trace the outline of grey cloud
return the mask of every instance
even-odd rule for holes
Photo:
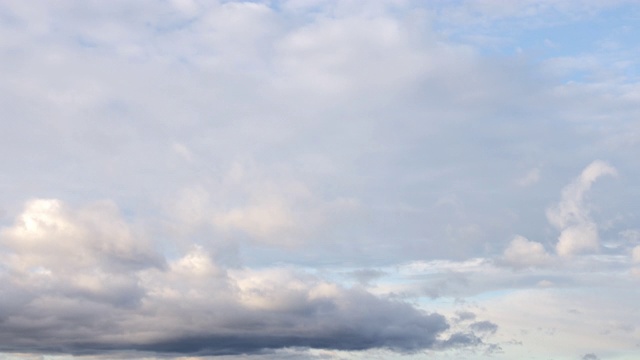
[[[586,354],[582,357],[582,360],[598,360],[599,358],[596,354],[590,353]]]
[[[466,311],[461,311],[456,313],[457,317],[456,316],[456,321],[459,322],[467,321],[471,320],[475,320],[476,316],[476,314],[472,312]]]
[[[379,278],[380,278],[387,274],[383,271],[373,269],[358,269],[360,270],[355,270],[347,274],[349,275],[357,280],[359,283],[366,284]]]
[[[213,355],[255,353],[268,349],[291,347],[304,347],[343,350],[364,350],[374,348],[386,348],[402,352],[411,352],[435,347],[436,336],[447,328],[444,318],[439,315],[426,315],[417,313],[412,309],[410,314],[402,314],[403,310],[398,313],[374,306],[367,309],[373,313],[385,312],[383,318],[372,314],[369,319],[358,319],[354,322],[349,321],[350,317],[349,313],[323,314],[331,319],[326,328],[309,328],[302,332],[296,331],[288,331],[279,334],[267,329],[270,324],[264,324],[262,334],[243,333],[232,335],[204,334],[163,340],[159,342],[139,345],[135,344],[130,345],[133,349],[148,351],[204,355]],[[303,317],[297,317],[291,326],[298,327],[300,322],[306,323],[309,321]]]
[[[457,332],[453,334],[447,339],[443,341],[440,345],[445,348],[452,347],[476,346],[483,343],[481,338],[472,333]]]
[[[4,318],[0,327],[0,350],[6,351],[83,354],[100,353],[104,351],[133,351],[203,355],[257,353],[267,349],[291,347],[304,347],[345,350],[363,350],[373,348],[386,348],[402,352],[410,352],[434,347],[438,342],[437,338],[448,326],[443,316],[436,314],[424,314],[407,304],[378,299],[367,293],[346,290],[337,304],[331,300],[304,303],[302,308],[256,311],[232,304],[221,304],[211,301],[204,309],[185,310],[172,314],[165,311],[177,311],[183,304],[165,304],[164,313],[157,313],[143,304],[133,308],[121,308],[114,304],[99,304],[88,299],[42,295],[31,299],[28,304],[13,310]],[[218,311],[231,312],[219,319],[212,315]],[[460,341],[455,340],[442,345],[462,345]],[[150,331],[154,335],[149,340],[145,334]],[[194,321],[198,316],[207,319]]]
[[[257,270],[220,267],[202,247],[195,246],[187,253],[175,259],[159,262],[151,249],[146,249],[116,209],[101,203],[75,209],[55,199],[30,201],[14,224],[0,231],[0,241],[5,251],[2,255],[3,270],[0,277],[5,286],[3,293],[8,297],[0,302],[0,350],[14,352],[96,354],[106,351],[131,351],[207,355],[257,353],[265,350],[292,347],[352,350],[384,348],[405,353],[462,343],[457,340],[441,343],[440,338],[449,326],[443,315],[426,313],[406,303],[377,297],[359,288],[345,288],[305,273],[279,268]],[[119,266],[122,256],[126,258],[126,266]]]
[[[496,333],[498,329],[498,325],[495,324],[489,321],[484,320],[486,321],[483,321],[475,322],[469,325],[470,329],[477,333],[492,334]]]
[[[549,219],[561,234],[564,254],[598,249],[598,241],[637,226],[639,152],[637,84],[630,75],[638,57],[631,53],[613,60],[597,55],[594,63],[613,70],[620,78],[590,72],[582,79],[565,79],[549,70],[565,60],[547,59],[583,46],[557,47],[552,54],[513,53],[519,39],[532,46],[552,12],[554,29],[600,12],[611,5],[563,3],[541,8],[530,2],[505,8],[494,2],[471,3],[290,1],[59,1],[55,3],[3,2],[0,6],[1,123],[0,140],[0,215],[4,229],[0,237],[0,339],[6,351],[70,352],[77,354],[118,351],[206,354],[257,353],[288,346],[351,349],[386,348],[402,352],[480,344],[496,325],[460,314],[449,330],[440,315],[423,313],[412,306],[332,283],[302,271],[335,274],[341,280],[350,269],[384,269],[388,276],[365,270],[350,274],[364,284],[376,278],[376,294],[419,301],[425,297],[466,297],[493,291],[500,300],[526,288],[611,286],[611,278],[622,285],[639,270],[629,271],[627,248],[603,249],[603,256],[553,260],[548,252],[555,240]],[[612,172],[604,167],[566,189],[558,203],[558,192],[584,165],[600,157],[610,160],[622,176],[615,182],[601,182],[582,199],[596,177]],[[434,258],[460,265],[397,279],[398,266],[411,262],[437,263]],[[475,35],[501,38],[495,48],[472,41]],[[469,258],[498,259],[467,269]],[[615,26],[633,28],[634,22],[617,18]],[[503,263],[522,271],[515,273],[491,265]],[[25,200],[36,198],[42,198],[21,210]],[[614,23],[605,15],[602,29]]]

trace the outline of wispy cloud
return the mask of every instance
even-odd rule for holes
[[[563,189],[561,201],[555,206],[547,210],[547,217],[551,224],[561,231],[556,248],[558,254],[564,256],[586,251],[597,251],[599,247],[599,238],[597,226],[589,216],[589,208],[584,199],[586,193],[598,178],[605,175],[616,175],[616,170],[605,162],[599,161],[595,161],[586,167],[575,181]]]

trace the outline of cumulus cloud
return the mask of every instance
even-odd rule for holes
[[[97,269],[108,272],[117,272],[121,270],[136,270],[149,267],[163,267],[164,260],[154,249],[150,240],[136,231],[135,227],[123,220],[116,205],[108,201],[98,202],[80,209],[69,208],[62,201],[55,199],[36,199],[28,202],[13,226],[5,228],[0,232],[1,244],[9,250],[3,256],[4,263],[11,271],[27,275],[35,272],[45,274],[52,272],[81,276],[87,270]]]
[[[588,165],[574,181],[562,190],[561,202],[547,210],[547,220],[560,231],[556,250],[559,255],[563,256],[586,252],[592,252],[598,250],[599,244],[598,228],[595,222],[590,218],[589,207],[585,202],[584,197],[596,180],[601,177],[607,175],[616,176],[616,169],[605,162],[597,160]]]
[[[106,351],[137,351],[205,355],[253,353],[268,349],[299,347],[356,350],[384,348],[405,352],[431,348],[475,344],[462,338],[440,339],[449,326],[443,315],[426,313],[406,303],[377,297],[359,288],[346,288],[294,269],[278,268],[259,270],[236,268],[231,269],[218,265],[202,246],[193,246],[186,254],[167,260],[153,250],[121,216],[113,204],[104,201],[77,210],[56,199],[37,199],[29,202],[13,224],[1,230],[0,243],[3,247],[1,279],[5,296],[0,303],[0,350],[84,354]]]
[[[599,161],[566,188],[558,204],[548,210],[548,220],[558,231],[557,255],[596,251],[601,237],[636,228],[637,183],[638,171],[638,86],[632,76],[637,57],[633,46],[623,46],[635,24],[627,8],[610,2],[528,1],[506,5],[497,1],[426,2],[414,1],[234,1],[156,0],[92,2],[61,0],[55,3],[3,2],[0,6],[0,64],[4,70],[0,90],[3,127],[0,136],[0,227],[0,348],[10,351],[73,353],[128,350],[199,354],[253,353],[292,346],[325,348],[335,359],[334,349],[389,349],[400,352],[482,345],[485,336],[498,337],[521,333],[518,325],[493,333],[491,323],[454,315],[451,324],[427,310],[432,302],[441,314],[456,314],[457,305],[484,297],[494,302],[519,288],[537,288],[546,291],[589,284],[609,284],[601,273],[623,283],[636,256],[636,229],[620,233],[631,243],[550,265],[547,222],[541,215],[551,203],[560,177],[578,161],[607,156],[625,175],[606,198],[617,210],[602,207],[608,225],[597,223],[585,195],[595,180],[613,171]],[[577,46],[563,29],[580,29],[589,17],[598,17],[599,29],[621,29],[609,32],[585,31]],[[618,39],[621,52],[603,54],[584,46],[613,47]],[[504,322],[529,309],[496,315]],[[346,357],[367,357],[369,353],[348,353]],[[550,319],[536,315],[537,325]],[[528,271],[511,271],[497,264]]]
[[[542,266],[548,264],[552,258],[550,256],[546,251],[541,243],[529,240],[522,236],[518,235],[512,240],[504,251],[502,261],[515,268],[522,268],[536,266]]]

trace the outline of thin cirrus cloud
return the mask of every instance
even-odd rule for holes
[[[0,357],[81,355],[99,357],[340,358],[450,358],[488,356],[496,358],[633,358],[638,336],[634,289],[640,276],[640,248],[637,210],[639,129],[636,4],[632,2],[527,1],[509,4],[493,1],[420,2],[414,1],[200,1],[84,2],[67,0],[54,4],[0,4],[0,101],[2,128],[0,132],[0,283]]]

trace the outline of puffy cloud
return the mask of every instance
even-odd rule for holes
[[[562,256],[570,255],[583,252],[596,251],[599,247],[599,238],[596,224],[589,222],[585,223],[573,225],[563,229],[558,239],[558,243],[556,246],[557,253]]]
[[[559,233],[556,252],[561,255],[595,251],[601,237],[611,244],[619,230],[637,228],[639,88],[634,78],[637,49],[627,45],[635,25],[630,8],[613,2],[525,1],[507,5],[497,1],[452,2],[299,0],[271,2],[157,0],[94,2],[62,1],[55,3],[4,2],[0,7],[0,64],[5,71],[0,87],[3,129],[0,133],[1,187],[0,222],[4,227],[0,242],[0,339],[28,352],[73,352],[132,349],[218,354],[300,345],[326,347],[325,357],[375,358],[376,352],[334,353],[331,346],[348,349],[385,347],[401,351],[471,344],[480,345],[492,326],[468,319],[442,332],[443,319],[416,309],[420,306],[445,314],[454,307],[490,298],[492,304],[516,289],[537,288],[546,292],[596,284],[614,299],[639,271],[628,266],[635,257],[635,229],[621,234],[630,244],[603,248],[601,254],[561,259],[550,266],[549,230],[542,214],[575,163],[606,156],[624,174],[597,213],[590,210],[586,195],[592,183],[609,172],[605,163],[595,163],[566,190],[547,218]],[[542,309],[527,323],[524,308],[488,318],[505,330],[488,335],[517,337],[553,321]],[[34,200],[13,223],[7,215],[33,196],[50,196],[65,200]],[[593,306],[592,319],[615,307]],[[579,31],[590,26],[588,18],[598,18],[597,31]],[[634,339],[610,345],[611,350],[636,343]],[[77,207],[98,197],[113,200]],[[414,306],[388,299],[409,299]],[[528,269],[515,272],[497,265]],[[549,311],[568,306],[553,303]],[[505,250],[501,239],[512,240]]]
[[[240,354],[290,347],[354,350],[384,348],[405,352],[463,344],[455,339],[440,339],[449,326],[443,315],[426,313],[405,302],[377,297],[358,287],[348,288],[293,269],[276,268],[259,270],[226,268],[218,265],[202,246],[194,246],[181,256],[166,261],[120,215],[113,203],[101,202],[77,210],[55,199],[37,199],[28,202],[14,224],[1,230],[0,241],[3,248],[1,278],[5,295],[0,303],[0,348],[9,351],[86,354],[108,351],[142,351],[204,355]]]
[[[574,181],[563,189],[561,200],[558,204],[552,207],[547,210],[547,218],[551,224],[555,226],[561,232],[556,246],[556,250],[559,255],[564,256],[590,251],[596,251],[599,247],[599,239],[597,226],[590,217],[588,205],[584,201],[585,194],[588,192],[594,182],[599,178],[606,175],[616,175],[617,173],[615,169],[605,162],[597,160],[588,165]]]
[[[115,204],[107,201],[95,203],[78,210],[69,208],[61,200],[51,199],[37,199],[27,202],[23,211],[12,226],[4,228],[0,233],[0,244],[6,249],[2,256],[4,266],[9,273],[28,282],[34,281],[68,286],[72,289],[97,295],[109,292],[109,287],[121,288],[121,294],[125,297],[125,292],[137,288],[136,283],[127,276],[127,272],[153,267],[164,267],[164,259],[155,251],[150,240],[122,219]]]
[[[503,261],[510,266],[517,268],[521,268],[535,266],[542,266],[547,264],[551,261],[551,257],[546,251],[541,243],[529,240],[522,236],[518,235],[508,245],[503,254]]]
[[[148,268],[164,268],[164,259],[153,249],[151,242],[121,218],[115,205],[110,202],[99,202],[78,210],[69,208],[58,199],[38,199],[29,201],[13,226],[2,229],[0,236],[0,245],[6,250],[0,257],[4,270],[3,275],[10,286],[15,286],[16,291],[41,295],[30,302],[44,301],[55,293],[69,299],[63,301],[65,307],[83,301],[94,302],[99,306],[111,305],[117,307],[135,306],[142,298],[144,292],[133,273]]]

